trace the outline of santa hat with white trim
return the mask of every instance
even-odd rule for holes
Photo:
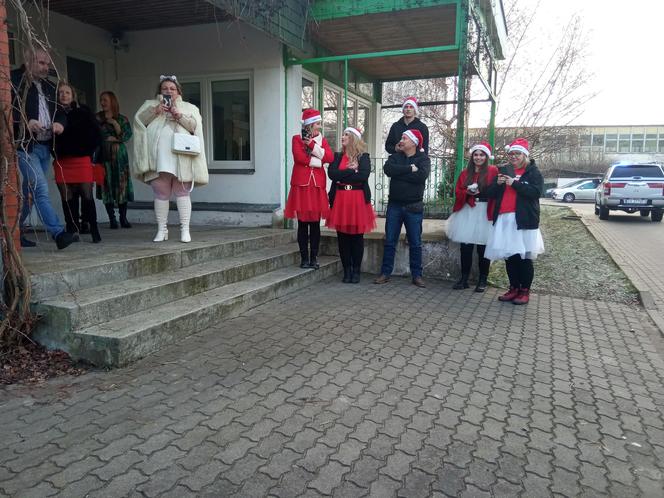
[[[402,112],[406,105],[412,105],[414,109],[416,115],[418,112],[418,107],[417,98],[413,96],[408,96],[404,101],[402,105]]]
[[[490,160],[493,160],[494,158],[491,147],[489,143],[485,141],[483,141],[479,143],[474,145],[470,148],[469,152],[472,156],[473,152],[478,151],[478,150],[483,152],[487,155]]]
[[[302,125],[305,126],[309,125],[322,120],[321,113],[317,110],[312,108],[308,108],[303,111],[302,116]]]
[[[527,140],[523,138],[517,138],[508,146],[507,151],[510,152],[520,152],[529,157],[529,144]]]
[[[347,127],[344,131],[344,133],[348,132],[353,134],[359,139],[363,138],[362,137],[362,134],[360,130],[356,128],[352,127]]]
[[[405,131],[402,135],[408,137],[418,148],[420,152],[424,152],[424,148],[422,147],[423,141],[423,137],[420,131],[416,129],[410,129]]]

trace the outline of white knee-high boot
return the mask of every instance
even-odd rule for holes
[[[190,230],[189,229],[191,214],[192,209],[190,196],[183,196],[181,197],[176,197],[176,201],[179,214],[180,221],[181,227],[181,236],[180,241],[186,243],[191,242]]]
[[[169,209],[169,200],[154,199],[154,208],[157,225],[157,232],[152,242],[160,242],[168,240],[168,232],[167,225]]]

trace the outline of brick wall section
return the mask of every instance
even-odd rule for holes
[[[13,131],[11,126],[0,126],[0,141],[2,141],[2,149],[10,154],[9,161],[9,169],[7,183],[2,186],[4,205],[7,215],[8,224],[12,229],[12,235],[15,247],[20,250],[18,222],[20,200],[18,194],[20,190],[17,169],[16,158],[13,147]],[[0,108],[11,111],[11,89],[10,78],[9,45],[7,26],[7,15],[5,2],[0,2]]]

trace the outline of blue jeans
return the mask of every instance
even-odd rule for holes
[[[388,276],[392,274],[397,245],[402,225],[405,225],[407,238],[409,245],[409,261],[411,274],[412,278],[422,277],[422,240],[421,236],[422,232],[423,212],[417,213],[410,212],[402,205],[390,202],[387,207],[385,223],[385,239],[383,259],[381,269],[381,274]]]
[[[50,167],[51,161],[50,147],[40,144],[34,144],[32,150],[29,154],[22,150],[17,151],[19,168],[22,178],[22,187],[23,203],[20,218],[20,226],[23,227],[30,213],[29,194],[31,194],[39,216],[48,233],[54,238],[64,230],[64,226],[60,221],[50,202],[46,175]]]

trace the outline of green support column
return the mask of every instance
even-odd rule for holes
[[[467,40],[468,18],[469,7],[468,0],[461,0],[457,5],[457,18],[456,26],[459,47],[458,54],[458,69],[457,122],[456,147],[456,159],[454,180],[456,181],[462,170],[464,165],[464,145],[466,102],[465,96],[466,90],[467,58],[467,48],[468,44]]]
[[[496,100],[492,98],[491,102],[491,106],[489,126],[489,142],[491,146],[492,150],[495,150],[495,127],[496,109],[497,107]]]

